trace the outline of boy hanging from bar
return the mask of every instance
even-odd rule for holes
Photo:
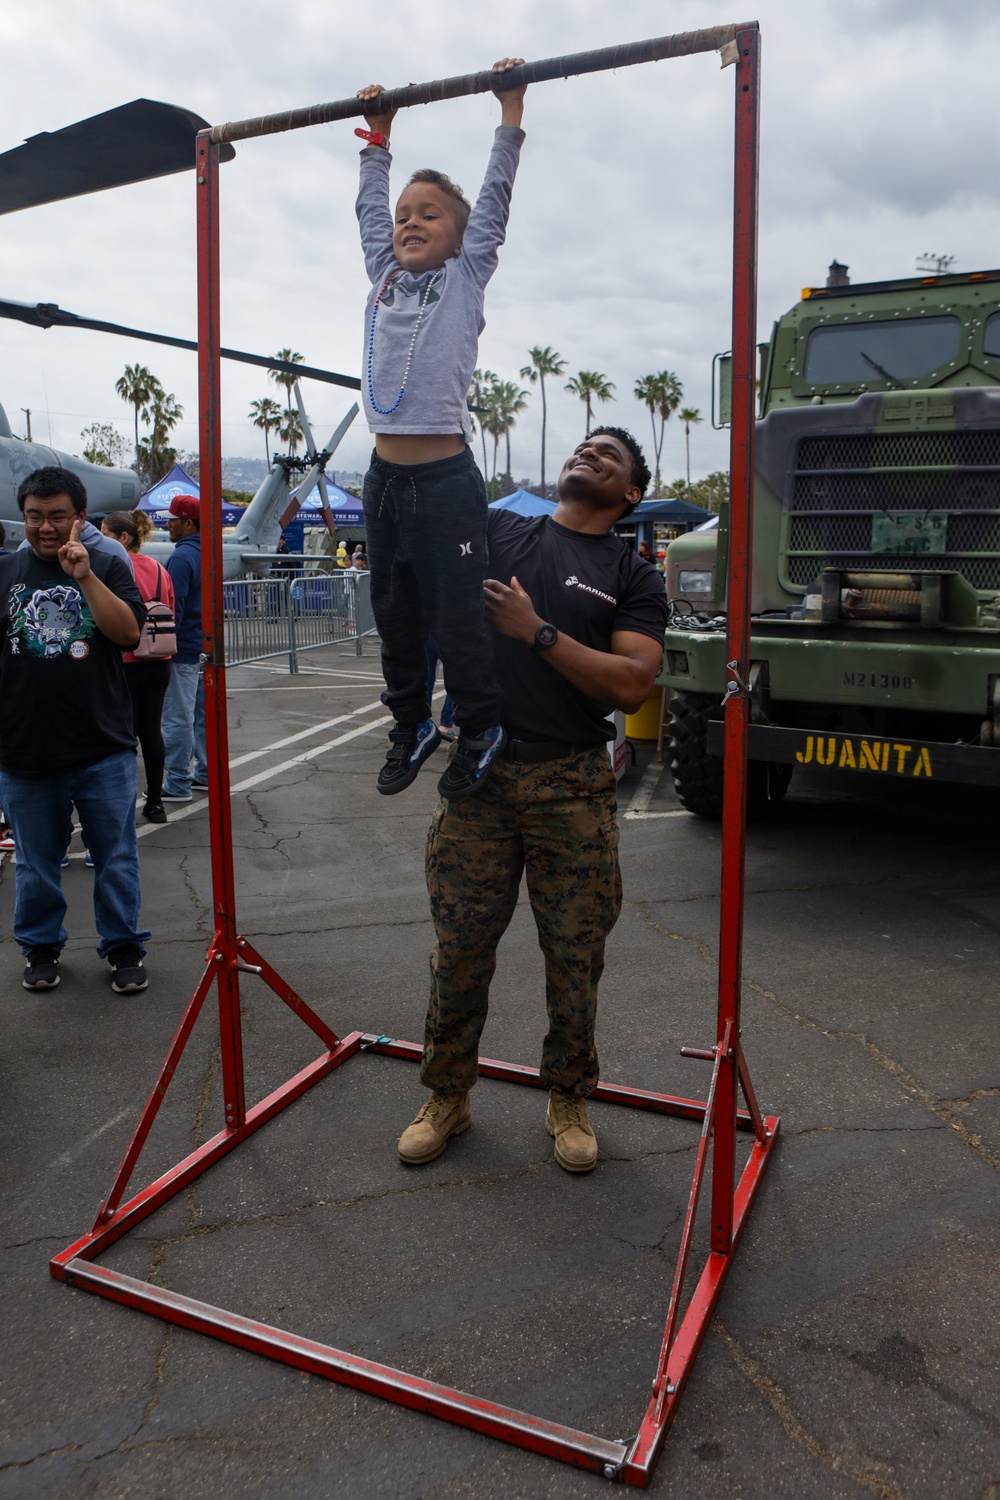
[[[366,267],[372,283],[366,313],[361,399],[376,444],[363,487],[373,612],[380,636],[385,691],[381,698],[395,716],[387,756],[376,780],[379,792],[390,795],[407,788],[441,740],[427,697],[426,638],[434,635],[460,734],[437,788],[446,799],[475,793],[507,740],[499,720],[499,696],[484,609],[487,503],[485,484],[473,458],[467,394],[477,358],[485,288],[497,266],[521,144],[524,87],[495,91],[503,110],[479,197],[473,209],[448,176],[428,168],[413,174],[392,214],[389,207],[389,135],[395,111],[378,111],[379,84],[359,90],[367,121],[357,208]],[[524,59],[502,59],[493,70],[502,75]]]

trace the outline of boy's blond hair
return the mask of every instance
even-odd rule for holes
[[[440,187],[453,201],[453,209],[460,234],[464,235],[471,212],[471,206],[458,185],[453,182],[448,175],[430,168],[418,170],[412,174],[407,186],[419,183],[428,183]]]

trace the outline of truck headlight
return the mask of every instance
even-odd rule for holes
[[[712,590],[712,570],[680,570],[678,574],[678,586],[680,594],[709,594]]]

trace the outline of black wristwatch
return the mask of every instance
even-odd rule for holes
[[[556,644],[559,632],[555,626],[550,623],[543,623],[537,628],[530,648],[539,653],[548,649]]]

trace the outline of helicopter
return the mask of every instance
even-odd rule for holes
[[[157,101],[138,99],[58,131],[41,133],[0,156],[0,215],[194,168],[196,134],[208,123],[190,110]],[[304,458],[277,456],[231,537],[223,540],[223,573],[227,579],[246,573],[267,573],[275,557],[281,519],[291,508],[292,485],[298,480],[297,499],[300,505],[318,484],[325,514],[330,515],[324,469],[359,411],[355,402],[321,449],[316,447],[297,379],[293,389],[307,443]],[[102,466],[42,444],[16,438],[0,405],[0,518],[11,541],[18,544],[25,533],[15,494],[21,481],[39,467],[61,466],[78,475],[86,488],[90,513],[135,508],[143,489],[135,470]],[[0,316],[45,329],[53,326],[83,328],[198,351],[193,341],[78,315],[49,302],[23,303],[0,299]],[[359,378],[234,349],[222,349],[221,357],[360,391]],[[144,550],[162,562],[174,548],[168,540],[151,539]],[[219,154],[222,161],[232,160],[236,151],[229,145]]]

